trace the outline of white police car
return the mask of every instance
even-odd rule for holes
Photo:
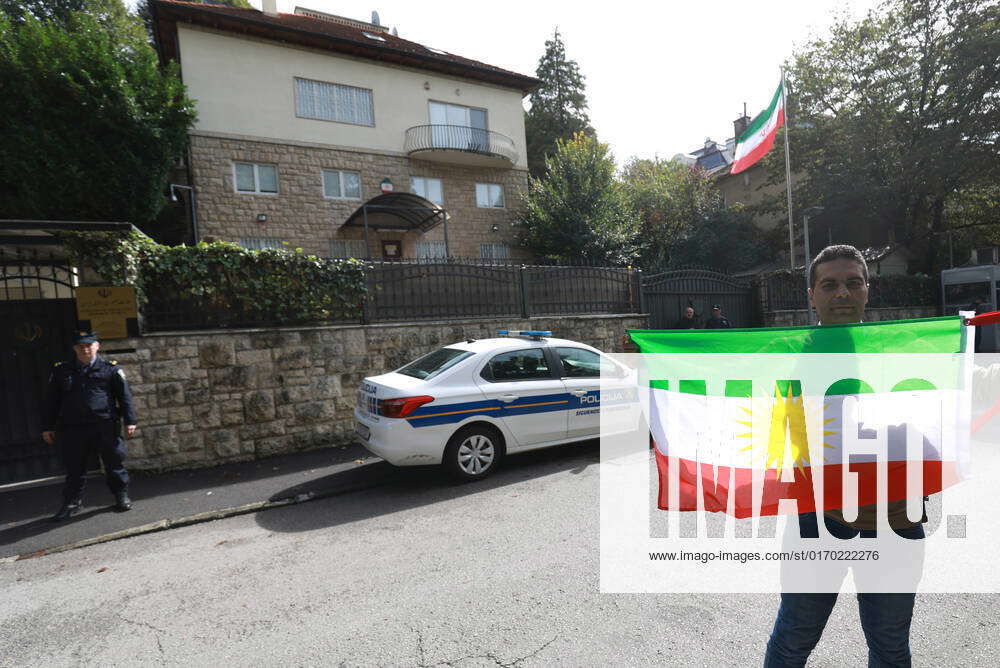
[[[500,330],[501,337],[455,343],[425,355],[395,371],[362,380],[355,412],[357,435],[366,448],[395,466],[440,464],[453,475],[466,480],[483,478],[495,469],[503,455],[597,437],[600,431],[600,406],[635,404],[634,372],[608,358],[589,345],[550,337],[550,332]],[[605,393],[600,393],[601,371],[605,372]]]

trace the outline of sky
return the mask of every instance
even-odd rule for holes
[[[779,81],[781,63],[792,54],[794,45],[805,43],[811,35],[824,35],[837,10],[861,17],[877,0],[770,0],[766,3],[726,0],[667,0],[641,2],[630,0],[601,4],[576,0],[505,0],[489,3],[443,0],[419,3],[411,0],[277,0],[278,12],[292,12],[297,5],[370,22],[372,10],[378,11],[382,25],[396,27],[401,38],[533,76],[546,41],[558,26],[569,57],[577,62],[585,78],[591,123],[601,140],[609,144],[620,166],[631,156],[668,158],[699,148],[707,136],[721,142],[733,135],[732,122],[742,113],[744,102],[751,117],[768,104]],[[261,0],[249,0],[259,8]]]

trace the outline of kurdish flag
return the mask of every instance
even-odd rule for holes
[[[779,84],[768,108],[756,116],[745,131],[737,140],[733,164],[730,173],[736,174],[745,170],[757,162],[766,155],[773,145],[777,130],[784,124],[785,116],[783,94],[783,84]]]
[[[658,505],[663,510],[701,510],[729,513],[739,518],[778,514],[780,499],[795,499],[798,513],[859,507],[877,503],[880,479],[889,502],[936,493],[961,480],[968,450],[969,393],[965,390],[969,351],[966,331],[959,316],[913,320],[813,327],[717,330],[631,330],[629,334],[642,353],[658,353],[648,365],[650,382],[649,417],[660,483]]]

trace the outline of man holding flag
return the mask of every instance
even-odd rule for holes
[[[744,517],[778,514],[778,499],[795,497],[799,507],[797,547],[802,548],[820,535],[818,508],[825,506],[822,519],[826,530],[836,542],[849,541],[851,550],[859,546],[854,538],[875,538],[880,513],[904,543],[923,538],[925,516],[915,523],[907,517],[906,498],[897,495],[882,509],[875,505],[870,474],[857,491],[860,502],[856,520],[849,521],[844,517],[845,490],[839,486],[839,465],[795,468],[795,483],[784,483],[775,468],[769,465],[760,507],[747,505],[752,468],[729,468],[724,461],[717,462],[719,482],[733,474],[733,483],[713,485],[703,477],[716,466],[693,455],[707,444],[683,436],[691,433],[685,419],[699,420],[697,394],[671,393],[665,385],[653,387],[651,429],[656,441],[656,457],[660,478],[659,508],[666,510],[699,511],[699,497],[704,496],[704,509]],[[810,268],[813,287],[807,294],[819,317],[821,329],[719,331],[712,340],[684,341],[685,333],[632,330],[625,341],[627,353],[633,341],[644,352],[693,352],[799,353],[804,359],[813,354],[847,353],[844,363],[848,365],[856,352],[956,352],[962,332],[946,320],[924,322],[915,328],[882,323],[856,329],[849,326],[862,322],[868,298],[868,274],[865,259],[854,246],[835,245],[818,253]],[[903,560],[875,562],[875,577],[862,566],[855,569],[860,617],[869,647],[869,666],[910,666],[909,636],[916,589],[922,570],[922,545],[913,544]],[[764,667],[803,666],[819,640],[835,604],[847,564],[802,561],[782,563],[783,592],[775,625],[767,646]],[[924,494],[940,491],[943,462],[940,455],[925,464]],[[822,506],[813,502],[812,475],[825,480]],[[802,404],[795,395],[802,393],[796,382],[786,382],[789,403]],[[665,423],[671,401],[678,404],[671,442],[671,427]],[[880,587],[887,568],[893,572],[896,584],[890,589]],[[803,425],[789,425],[789,438],[804,438]],[[838,394],[849,398],[851,391],[826,392],[831,407]],[[669,489],[678,485],[679,507],[671,504]],[[785,428],[778,429],[778,442],[785,443]],[[848,378],[857,369],[839,369]],[[794,525],[790,525],[785,539],[793,538]]]
[[[858,250],[851,246],[839,245],[826,248],[817,255],[810,268],[813,288],[808,291],[821,325],[861,323],[868,298],[868,275],[866,262]],[[804,666],[809,655],[819,640],[838,597],[836,592],[782,593],[780,606],[764,660],[764,668],[782,668],[786,666]],[[915,593],[890,593],[862,592],[857,595],[862,626],[869,648],[869,666],[911,666],[909,638]],[[877,505],[860,506],[856,521],[847,522],[840,509],[825,511],[823,521],[830,535],[844,540],[856,537],[872,538],[876,537]],[[909,521],[906,512],[906,499],[887,502],[888,523],[899,537],[917,540],[925,538],[922,524]],[[818,516],[814,512],[799,515],[800,537],[818,536]]]

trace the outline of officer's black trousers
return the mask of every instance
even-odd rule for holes
[[[107,484],[114,495],[127,490],[129,478],[124,462],[127,453],[124,441],[120,434],[120,428],[118,420],[106,420],[91,424],[67,426],[57,433],[57,445],[60,449],[67,475],[63,492],[64,503],[78,503],[81,499],[85,482],[86,465],[89,453],[96,450],[99,454],[105,469]]]

